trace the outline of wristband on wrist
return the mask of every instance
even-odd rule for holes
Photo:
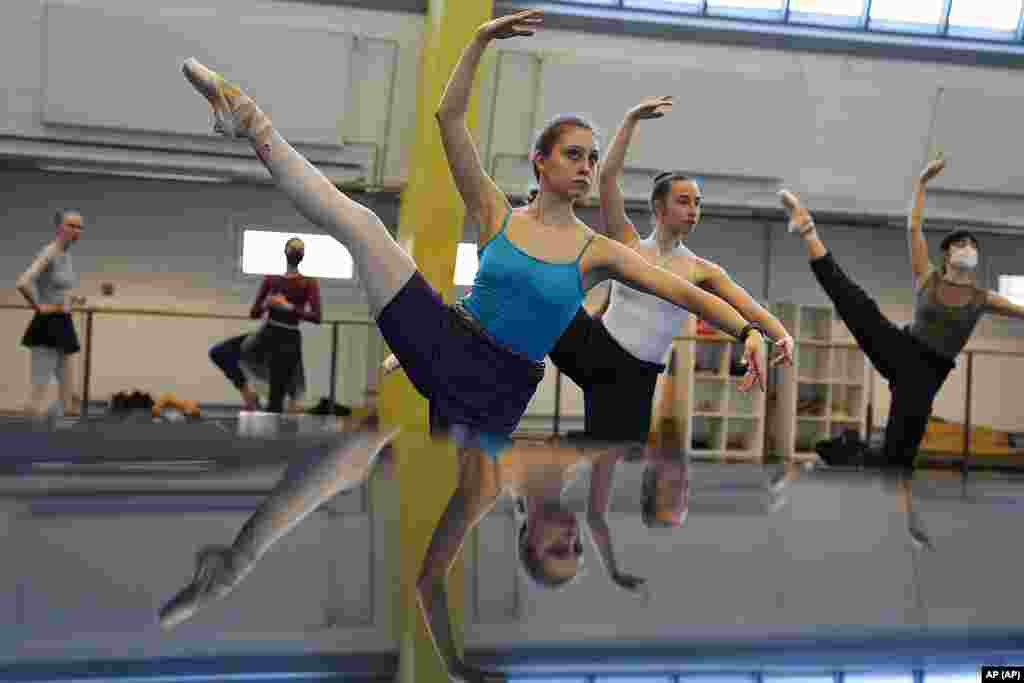
[[[788,225],[788,231],[791,233],[796,233],[800,236],[803,236],[812,230],[816,227],[813,219],[801,224],[791,221]]]
[[[752,331],[757,330],[764,338],[768,338],[763,328],[759,323],[747,323],[738,336],[740,342],[745,342]]]

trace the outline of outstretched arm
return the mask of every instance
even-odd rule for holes
[[[708,289],[736,308],[745,319],[762,324],[770,337],[779,342],[781,353],[774,361],[783,361],[787,364],[792,364],[793,339],[782,323],[769,311],[756,301],[746,290],[733,280],[725,270],[718,265],[702,259],[698,259],[696,271],[696,283]]]
[[[596,236],[591,247],[592,268],[608,272],[610,276],[636,289],[663,299],[703,317],[727,333],[739,338],[746,332],[743,342],[746,348],[743,359],[749,370],[740,386],[740,390],[748,390],[756,382],[764,389],[764,354],[765,348],[763,335],[756,329],[749,329],[747,320],[730,305],[718,297],[690,283],[669,271],[651,264],[635,251],[603,236]]]
[[[593,288],[587,295],[583,303],[583,307],[590,317],[601,319],[610,306],[610,296],[611,292],[610,283],[606,283],[605,285]]]
[[[474,77],[484,50],[491,40],[532,34],[532,30],[540,21],[540,12],[526,11],[500,18],[482,25],[474,38],[465,49],[448,83],[436,114],[443,144],[456,187],[465,204],[467,212],[480,226],[479,244],[485,244],[497,231],[504,213],[510,209],[510,202],[485,171],[475,144],[466,123]]]
[[[987,299],[986,304],[987,310],[995,314],[1015,319],[1024,320],[1024,305],[1012,301],[1008,298],[995,292],[989,291],[987,294]]]
[[[472,681],[471,670],[460,659],[452,633],[447,601],[446,578],[469,533],[493,507],[498,497],[497,478],[482,454],[470,452],[464,460],[458,488],[451,497],[431,538],[417,582],[417,599],[436,649],[451,676]]]
[[[915,287],[921,286],[930,269],[930,265],[927,242],[923,234],[923,217],[925,198],[925,192],[927,183],[944,169],[946,161],[939,159],[930,162],[915,181],[913,199],[908,219],[908,237],[911,260],[911,265]]]
[[[637,123],[642,119],[659,118],[672,106],[672,98],[669,96],[648,98],[629,111],[616,133],[601,168],[599,179],[600,200],[606,236],[632,247],[641,240],[634,226],[627,216],[623,194],[619,185],[619,177],[623,171],[625,157]]]
[[[646,583],[644,579],[620,572],[617,562],[610,530],[606,516],[614,481],[614,473],[616,464],[623,451],[619,449],[613,449],[600,457],[595,463],[592,470],[587,515],[587,523],[590,534],[606,572],[615,585],[638,596],[643,596]]]

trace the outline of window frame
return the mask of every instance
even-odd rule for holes
[[[283,246],[280,254],[281,268],[277,272],[261,273],[253,273],[244,271],[245,247],[245,236],[247,232],[272,233],[287,235],[286,240],[293,236],[302,239],[308,245],[310,241],[308,238],[328,237],[320,233],[305,232],[298,230],[289,230],[261,225],[245,224],[237,226],[237,250],[236,269],[238,274],[246,279],[262,280],[265,275],[284,274],[284,259]],[[340,277],[305,274],[310,277],[314,277],[322,284],[348,285],[356,282],[357,276],[354,262],[351,255],[343,245],[337,245],[349,255],[349,259],[352,263],[351,275],[347,277]]]
[[[1024,68],[1024,10],[1013,34],[984,28],[949,26],[953,0],[943,0],[943,10],[937,26],[870,21],[871,0],[862,0],[861,16],[851,17],[790,11],[792,0],[784,0],[782,16],[765,17],[763,12],[708,12],[707,0],[694,0],[689,7],[677,9],[654,0],[594,0],[549,0],[538,2],[526,0],[495,0],[495,16],[537,7],[545,11],[545,27],[581,32],[709,42],[781,49],[805,50],[967,65]]]

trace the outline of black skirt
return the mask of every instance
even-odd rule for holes
[[[28,347],[42,347],[55,348],[66,354],[71,354],[80,351],[80,346],[70,313],[35,313],[22,339],[22,345]]]

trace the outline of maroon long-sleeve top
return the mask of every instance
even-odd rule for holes
[[[318,280],[301,275],[268,275],[264,278],[250,313],[252,318],[259,319],[269,310],[269,320],[296,327],[301,319],[318,325],[322,322],[320,294]],[[275,294],[282,294],[295,309],[285,310],[268,305],[268,299]]]

